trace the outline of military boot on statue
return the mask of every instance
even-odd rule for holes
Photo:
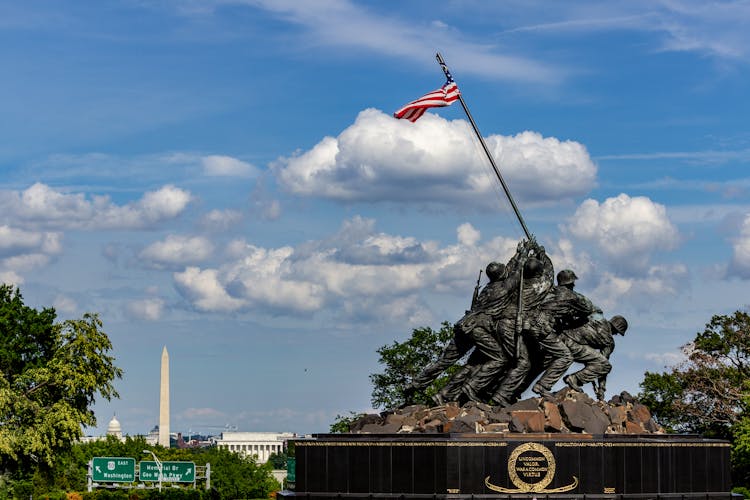
[[[570,374],[572,375],[567,375],[563,377],[563,381],[573,390],[577,392],[583,392],[582,388],[579,384],[577,378],[576,380],[575,374]]]
[[[533,386],[532,391],[543,398],[548,399],[552,399],[554,398],[554,394],[548,389],[542,386],[538,383],[537,383]]]

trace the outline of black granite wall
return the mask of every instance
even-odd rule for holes
[[[316,435],[314,440],[296,441],[296,483],[294,492],[285,492],[282,496],[329,498],[502,498],[524,497],[589,498],[724,497],[729,498],[729,443],[690,436],[666,435],[643,437],[572,435],[454,435],[444,434],[422,435],[335,435]]]

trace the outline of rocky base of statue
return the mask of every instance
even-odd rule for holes
[[[462,407],[455,402],[435,407],[415,405],[379,414],[367,414],[351,423],[350,432],[364,434],[455,433],[554,433],[619,434],[649,434],[664,433],[663,429],[654,421],[648,408],[626,392],[611,398],[609,402],[596,401],[584,393],[565,388],[555,393],[553,398],[529,398],[504,408],[494,407],[480,403],[469,402]]]

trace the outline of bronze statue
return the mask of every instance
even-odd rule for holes
[[[550,397],[552,387],[562,378],[568,386],[577,391],[582,391],[582,386],[591,382],[599,399],[603,399],[607,376],[611,369],[609,357],[614,347],[613,334],[624,335],[628,323],[621,315],[605,320],[601,310],[587,298],[574,290],[576,274],[568,269],[558,272],[555,287],[553,265],[545,251],[533,238],[519,242],[516,253],[507,264],[492,262],[485,268],[489,283],[479,292],[479,284],[475,287],[471,308],[454,326],[454,336],[438,360],[425,368],[405,390],[407,401],[415,391],[426,387],[448,368],[470,352],[469,358],[433,399],[438,405],[448,400],[463,403],[472,400],[503,406],[512,405],[529,386],[541,397]],[[573,362],[584,364],[583,368],[570,375],[564,375]]]

